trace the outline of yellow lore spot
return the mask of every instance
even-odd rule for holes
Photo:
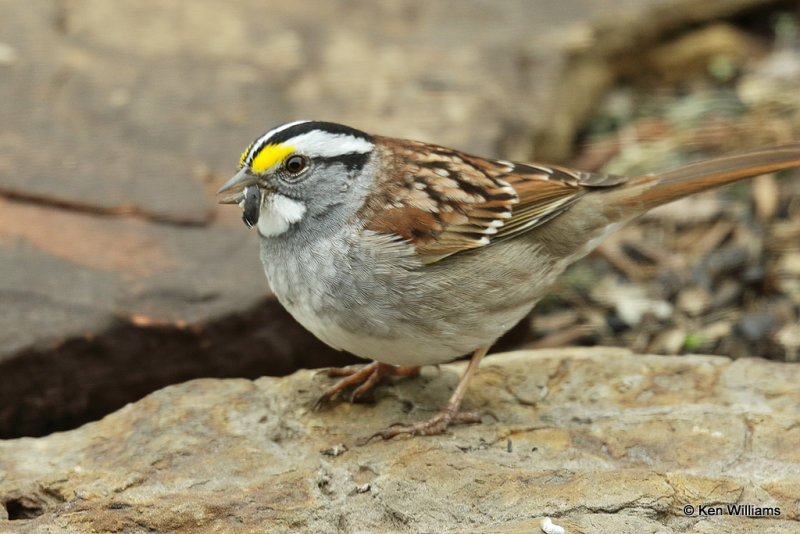
[[[294,147],[283,144],[275,145],[270,144],[265,146],[253,157],[250,167],[253,172],[257,174],[263,173],[290,154],[294,151]]]

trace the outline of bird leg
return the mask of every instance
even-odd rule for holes
[[[375,361],[363,366],[355,366],[327,369],[327,375],[333,377],[344,377],[322,394],[314,406],[318,408],[338,396],[342,391],[351,387],[355,387],[350,396],[350,402],[354,402],[377,384],[381,377],[388,376],[415,377],[420,374],[420,366],[396,366]]]
[[[451,421],[458,421],[466,423],[480,423],[482,414],[478,412],[459,412],[459,407],[469,382],[480,362],[488,351],[489,346],[479,348],[475,351],[464,373],[444,409],[427,421],[409,424],[395,423],[388,428],[369,437],[366,442],[376,437],[380,437],[385,440],[390,439],[398,435],[405,434],[413,436],[418,435],[435,435],[443,433]]]

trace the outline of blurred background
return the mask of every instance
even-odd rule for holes
[[[0,0],[0,438],[45,434],[91,421],[162,386],[197,377],[250,377],[287,374],[298,368],[354,363],[356,358],[330,350],[297,325],[272,298],[261,270],[256,235],[243,226],[238,208],[216,205],[214,192],[235,170],[241,151],[257,136],[279,123],[304,118],[341,122],[374,133],[430,141],[485,156],[548,162],[619,173],[652,172],[711,155],[800,140],[800,2],[755,0],[473,0],[405,1],[307,0],[294,2],[154,0]],[[531,316],[508,334],[494,350],[572,345],[614,345],[657,354],[702,353],[792,361],[800,359],[800,172],[762,178],[663,207],[617,234],[587,259],[571,268]]]

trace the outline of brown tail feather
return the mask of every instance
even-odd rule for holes
[[[735,155],[725,156],[684,166],[657,174],[640,176],[629,181],[623,188],[629,191],[622,203],[637,207],[643,212],[660,205],[689,195],[739,180],[800,166],[800,143],[767,148]]]

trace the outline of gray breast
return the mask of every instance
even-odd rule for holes
[[[541,255],[534,245],[515,240],[495,245],[503,248],[487,254],[489,248],[449,258],[430,265],[420,265],[409,247],[370,236],[354,239],[345,234],[333,239],[297,245],[292,241],[279,238],[263,239],[261,253],[270,286],[280,301],[299,322],[328,344],[363,357],[394,363],[435,363],[447,361],[491,343],[527,314],[556,273],[547,271],[544,263],[530,261],[534,255]],[[499,252],[517,258],[500,262],[492,255]]]

